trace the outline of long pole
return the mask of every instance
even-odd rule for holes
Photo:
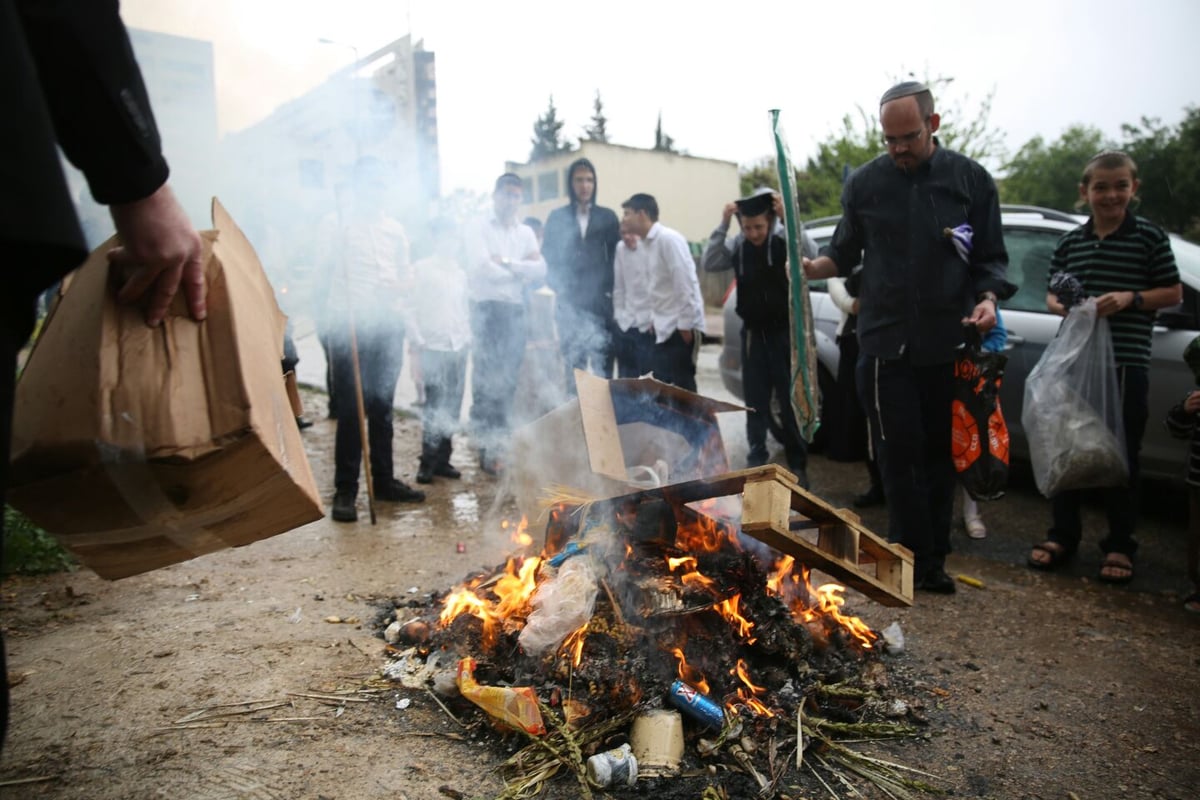
[[[365,406],[355,324],[352,305],[349,311],[349,322],[350,348],[354,382],[357,416],[360,435],[364,475],[367,487],[369,517],[372,525],[376,525],[376,518],[373,481],[371,470],[370,447],[368,439],[368,428],[365,410]]]

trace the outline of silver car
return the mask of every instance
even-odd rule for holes
[[[1050,259],[1059,238],[1087,218],[1029,206],[1001,206],[1004,237],[1009,256],[1008,279],[1018,285],[1018,291],[1000,305],[1008,335],[1007,352],[1009,359],[1001,392],[1001,402],[1011,439],[1011,454],[1017,458],[1028,459],[1028,446],[1020,420],[1026,378],[1057,331],[1062,319],[1046,310],[1045,296]],[[1200,247],[1172,234],[1171,241],[1184,289],[1184,300],[1178,307],[1159,310],[1153,332],[1152,359],[1150,378],[1150,414],[1141,452],[1141,472],[1146,477],[1182,482],[1186,475],[1187,445],[1168,436],[1161,423],[1168,409],[1196,387],[1196,380],[1182,358],[1184,347],[1200,333]],[[835,333],[841,314],[826,292],[824,280],[810,283],[819,369],[819,383],[824,393],[835,385],[839,356]],[[729,291],[724,306],[725,337],[719,363],[725,388],[741,399],[741,322],[736,313],[736,285]],[[821,247],[830,240],[839,218],[833,216],[806,223],[806,229]]]

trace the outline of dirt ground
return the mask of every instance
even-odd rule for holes
[[[104,582],[89,571],[8,580],[3,587],[2,618],[8,644],[14,721],[0,763],[0,792],[10,798],[330,798],[490,798],[502,791],[494,770],[503,755],[464,733],[425,693],[396,689],[377,694],[351,693],[335,704],[312,696],[361,687],[383,667],[382,642],[370,625],[379,602],[450,587],[472,569],[499,563],[511,548],[498,523],[506,509],[492,510],[497,484],[478,471],[465,448],[456,455],[465,479],[434,483],[424,506],[380,504],[379,524],[338,525],[325,519],[293,532],[118,582]],[[920,595],[913,609],[890,610],[852,594],[852,610],[878,631],[897,620],[905,633],[908,650],[887,663],[913,677],[931,723],[921,738],[862,748],[935,774],[933,782],[951,796],[999,798],[1197,798],[1200,792],[1200,624],[1183,611],[1172,591],[1102,587],[1091,579],[1094,563],[1065,576],[1033,573],[1021,565],[1025,543],[1037,536],[1036,497],[1014,505],[985,544],[970,543],[951,557],[948,569],[984,580],[983,590],[965,586],[953,597]],[[832,463],[818,456],[809,467],[814,491],[840,505],[858,488],[861,466]],[[324,419],[319,402],[310,409],[318,424],[304,433],[320,486],[331,486],[333,423]],[[412,480],[419,428],[411,419],[397,427],[397,470]],[[199,710],[254,701],[275,708],[198,723],[179,722]],[[575,797],[576,788],[562,780],[547,796]],[[882,532],[884,512],[873,508],[863,519]],[[1181,574],[1182,547],[1163,556]],[[822,791],[793,790],[793,797],[829,797]]]

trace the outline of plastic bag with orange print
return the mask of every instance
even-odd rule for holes
[[[965,345],[954,363],[954,398],[952,404],[952,456],[959,481],[975,500],[994,500],[1003,496],[1007,485],[1009,466],[1009,435],[1000,404],[999,391],[1007,360],[1003,353],[983,352],[978,331],[973,326],[968,328]]]

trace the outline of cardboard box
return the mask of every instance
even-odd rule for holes
[[[575,373],[578,397],[514,432],[509,471],[518,508],[532,523],[543,515],[541,499],[547,489],[560,485],[597,498],[619,496],[640,485],[680,482],[729,472],[729,465],[715,414],[728,411],[745,411],[744,407],[714,400],[650,378],[608,380],[577,369]]]
[[[303,446],[281,366],[285,318],[250,243],[217,200],[213,201],[214,230],[203,233],[209,316],[202,324],[189,319],[180,295],[160,328],[146,327],[140,308],[117,305],[110,283],[106,242],[74,275],[34,349],[16,388],[10,503],[55,536],[86,565],[110,580],[144,572],[228,547],[249,544],[322,517],[323,510]]]

